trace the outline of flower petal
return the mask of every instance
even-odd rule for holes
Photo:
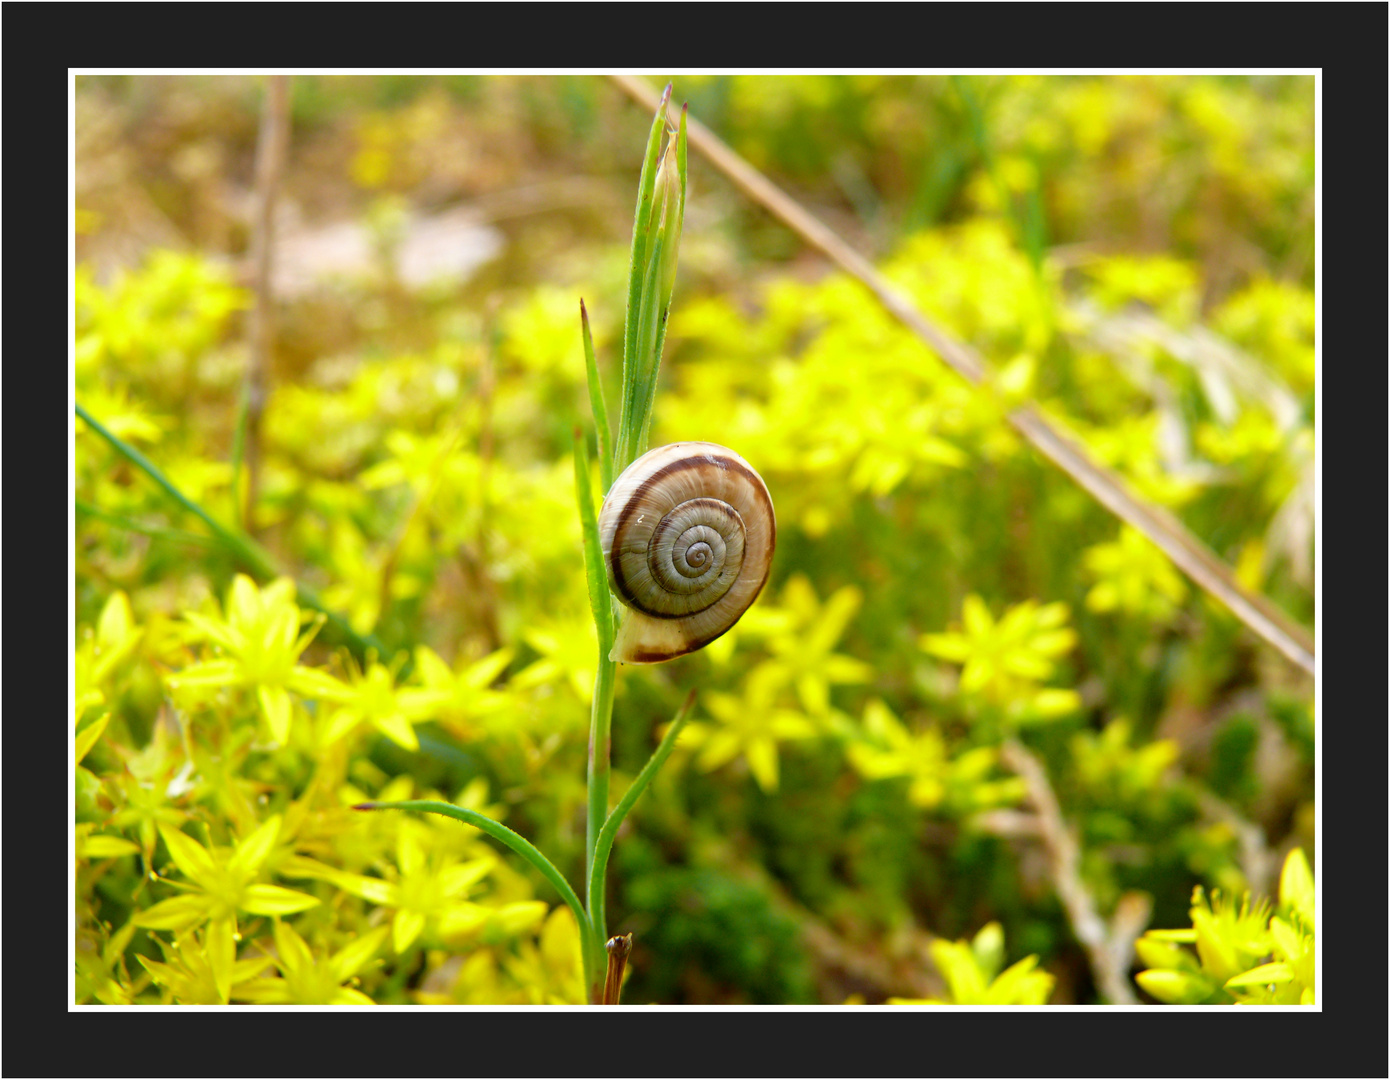
[[[281,818],[275,814],[249,835],[239,842],[227,865],[229,871],[244,874],[251,877],[258,873],[272,850],[277,839]]]
[[[274,937],[279,958],[280,967],[288,978],[312,971],[315,965],[313,955],[304,940],[285,922],[277,920],[274,930]]]
[[[416,939],[424,928],[426,918],[421,912],[398,910],[393,921],[393,947],[398,954],[404,952]]]
[[[343,982],[355,975],[375,954],[390,933],[390,927],[380,926],[351,942],[332,957],[329,966],[335,980]]]
[[[235,925],[231,919],[213,919],[208,928],[205,949],[219,999],[224,1004],[229,1002],[232,980],[232,973],[235,960]]]
[[[198,925],[207,918],[215,902],[210,896],[200,893],[174,897],[160,902],[140,913],[132,920],[136,926],[152,929],[182,931]]]
[[[100,738],[104,731],[110,719],[110,713],[106,712],[76,736],[76,762],[80,763]]]
[[[778,786],[778,757],[776,745],[771,739],[760,738],[752,741],[745,749],[745,756],[751,772],[764,792],[775,792]]]
[[[211,856],[205,848],[195,840],[180,831],[160,824],[158,830],[175,864],[184,875],[206,888],[211,887],[217,874],[217,868]]]
[[[364,993],[355,989],[346,987],[340,987],[331,998],[329,1003],[336,1005],[375,1005],[374,1001]]]
[[[298,912],[316,906],[320,903],[319,899],[310,895],[281,887],[267,884],[254,884],[246,887],[240,909],[252,914],[271,915],[280,915]]]
[[[132,841],[118,836],[104,834],[87,837],[79,847],[79,857],[88,859],[97,858],[111,858],[140,853],[140,847]]]
[[[292,702],[288,692],[284,687],[261,684],[257,689],[257,695],[261,710],[271,731],[272,738],[280,745],[285,745],[288,741],[292,717]]]
[[[379,905],[393,906],[399,902],[399,891],[396,885],[378,878],[372,878],[360,875],[343,874],[333,878],[333,883],[345,891]]]
[[[373,717],[373,723],[380,731],[397,744],[408,750],[415,751],[419,749],[419,744],[413,728],[409,720],[401,713],[397,712],[392,714]]]

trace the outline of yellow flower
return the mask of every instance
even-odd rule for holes
[[[1055,983],[1055,978],[1046,972],[1035,970],[1039,958],[1033,954],[999,972],[1004,956],[1002,927],[991,922],[980,931],[972,942],[936,940],[930,945],[933,959],[948,985],[949,996],[945,999],[916,999],[890,998],[887,1004],[1028,1005],[1044,1005]]]
[[[1019,722],[1051,719],[1076,710],[1081,705],[1079,695],[1069,689],[1040,688],[1037,684],[1054,676],[1057,660],[1070,652],[1077,642],[1076,633],[1066,626],[1070,610],[1063,602],[1041,605],[1031,599],[1010,608],[996,621],[980,596],[971,593],[962,604],[962,628],[946,633],[923,634],[918,643],[925,652],[963,665],[959,686],[962,693],[1006,708],[1012,719]]]
[[[699,748],[694,764],[704,771],[711,771],[738,757],[743,757],[759,786],[766,792],[776,791],[779,781],[778,741],[815,737],[819,732],[815,724],[803,714],[773,704],[773,695],[780,683],[761,666],[749,675],[743,696],[710,692],[699,700],[721,723],[714,725],[691,721],[680,733],[678,744]]]
[[[255,691],[261,712],[276,743],[287,743],[293,711],[290,690],[310,699],[337,700],[344,694],[343,685],[324,672],[298,665],[297,660],[322,624],[316,620],[302,635],[298,629],[306,617],[294,603],[295,585],[289,578],[280,578],[261,591],[246,575],[237,574],[227,594],[225,619],[189,612],[184,617],[197,635],[213,643],[225,656],[191,665],[167,679],[171,689],[237,685]]]
[[[412,725],[433,718],[447,694],[437,689],[396,687],[392,670],[372,660],[364,673],[354,671],[350,681],[339,698],[340,706],[331,716],[323,738],[326,746],[334,743],[362,723],[370,723],[390,739],[406,749],[413,751],[420,747]]]
[[[495,869],[497,859],[491,854],[461,863],[450,853],[432,849],[428,854],[415,831],[403,828],[397,836],[396,873],[389,879],[350,873],[298,856],[285,868],[288,875],[320,878],[381,907],[395,909],[391,927],[393,947],[397,954],[406,951],[429,926],[438,937],[462,936],[479,929],[493,919],[496,911],[464,899],[471,889]]]
[[[316,958],[302,938],[286,923],[277,920],[274,933],[277,954],[274,961],[281,974],[280,978],[259,979],[248,982],[233,990],[233,996],[240,1000],[260,1004],[302,1004],[373,1005],[372,999],[359,990],[345,985],[374,955],[390,932],[390,927],[382,926],[355,939],[326,959]]]
[[[224,962],[219,955],[223,943],[213,946],[218,936],[211,927],[206,933],[191,931],[178,935],[172,945],[159,940],[165,962],[153,961],[142,955],[137,955],[137,959],[156,981],[165,987],[174,1001],[181,1004],[227,1004],[231,996],[274,961],[269,957],[235,960],[235,956],[224,974],[220,969]]]
[[[168,882],[185,891],[183,895],[164,900],[134,918],[136,926],[180,932],[209,923],[206,935],[206,955],[221,1001],[227,1001],[234,973],[237,911],[262,915],[281,915],[305,910],[321,902],[312,896],[257,880],[274,847],[280,825],[278,814],[266,821],[233,848],[215,847],[208,849],[186,834],[161,824],[158,829],[172,860],[192,885]]]

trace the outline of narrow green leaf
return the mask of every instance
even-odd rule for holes
[[[680,733],[691,713],[697,692],[692,689],[663,736],[656,750],[609,815],[598,835],[591,863],[589,893],[596,912],[595,925],[603,925],[601,918],[603,892],[602,887],[606,873],[606,866],[618,829],[633,806],[673,751]]]
[[[688,107],[683,105],[676,142],[675,154],[678,188],[678,198],[673,229],[666,239],[668,243],[662,257],[663,263],[661,286],[661,306],[654,351],[658,366],[664,347],[673,295],[680,239],[682,235],[687,183],[687,135],[686,124]]]
[[[628,366],[634,353],[633,343],[636,331],[635,314],[638,309],[641,282],[648,259],[648,242],[652,226],[651,215],[657,165],[671,89],[668,85],[655,115],[650,131],[639,182],[639,192],[635,215],[629,278],[629,291],[624,333],[624,381],[627,381]]]
[[[644,452],[659,368],[659,359],[656,348],[661,313],[657,291],[657,280],[665,246],[664,234],[660,230],[653,239],[638,301],[637,331],[634,341],[634,359],[630,369],[625,368],[624,399],[631,399],[619,429],[615,471],[619,473]]]
[[[633,419],[638,402],[637,389],[642,379],[648,353],[640,347],[640,331],[645,308],[649,307],[650,291],[647,280],[652,257],[651,247],[656,223],[652,219],[657,166],[662,140],[664,136],[671,89],[668,84],[651,126],[640,180],[629,272],[628,302],[625,314],[623,360],[623,387],[614,475],[618,474],[634,458],[632,432],[641,425]]]
[[[681,150],[685,119],[683,110],[681,124],[675,136],[668,141],[656,182],[652,218],[655,231],[650,241],[638,304],[637,331],[633,341],[634,359],[624,391],[631,390],[631,404],[620,427],[616,469],[620,470],[644,452],[648,443],[652,414],[674,285],[683,220],[686,180]]]
[[[595,356],[587,311],[581,297],[580,301],[582,332],[591,407],[595,423],[601,480],[605,495],[611,487],[613,479],[613,447],[608,412]]]
[[[76,414],[123,456],[149,477],[175,502],[203,521],[213,533],[215,539],[233,554],[248,571],[264,579],[282,576],[271,555],[251,538],[220,523],[205,510],[178,490],[157,467],[138,450],[114,434],[92,416],[80,403],[75,403]],[[327,621],[360,658],[365,657],[369,650],[375,650],[378,656],[387,656],[390,652],[375,636],[358,634],[345,619],[325,607],[314,591],[306,585],[296,583],[298,602],[323,614]],[[412,663],[408,660],[401,672],[402,678],[409,674]]]
[[[148,476],[173,500],[205,523],[224,544],[229,547],[251,568],[265,577],[277,576],[273,559],[257,544],[249,538],[240,536],[217,521],[200,506],[192,501],[174,486],[157,467],[138,450],[111,432],[92,416],[80,403],[75,403],[76,414],[108,442],[115,450]]]
[[[582,431],[577,426],[574,430],[574,455],[577,493],[581,520],[587,581],[591,610],[598,631],[600,658],[606,658],[613,643],[613,628],[607,576],[603,564],[601,542],[599,534],[591,484],[587,448]]]

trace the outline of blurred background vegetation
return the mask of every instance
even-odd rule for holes
[[[246,567],[83,422],[77,423],[78,1001],[581,1001],[572,923],[542,879],[456,822],[350,812],[362,798],[444,797],[499,815],[577,879],[583,854],[585,741],[596,649],[583,576],[569,431],[588,412],[577,305],[586,301],[610,401],[616,401],[633,200],[649,116],[599,76],[296,76],[274,241],[274,326],[251,516],[242,513],[255,165],[265,80],[238,76],[102,76],[77,79],[76,389],[79,403],[221,522],[242,522],[284,570],[378,647],[366,656],[330,624],[302,652],[276,637],[275,664],[251,662],[245,639],[314,614],[282,590],[232,582]],[[876,304],[692,153],[684,242],[652,442],[703,439],[730,445],[761,471],[775,499],[780,537],[769,587],[735,630],[697,655],[619,676],[613,766],[635,774],[689,687],[701,692],[690,731],[619,837],[612,865],[609,926],[637,935],[625,1002],[878,1003],[892,998],[966,1000],[948,943],[971,940],[984,979],[1031,956],[1003,1000],[1094,1003],[1134,994],[1132,938],[1145,927],[1187,927],[1193,888],[1274,895],[1284,854],[1300,845],[1314,862],[1313,685],[1003,424],[999,402],[967,386]],[[1012,393],[1036,400],[1147,499],[1172,511],[1254,588],[1309,627],[1314,618],[1314,89],[1312,77],[681,76],[673,98],[876,263],[932,320],[988,358]],[[195,911],[197,854],[167,847],[178,830],[243,875]],[[233,974],[208,967],[218,902],[238,912]],[[1116,949],[1109,974],[1077,924],[1077,889]],[[1076,845],[1070,870],[1049,833],[1059,813]]]

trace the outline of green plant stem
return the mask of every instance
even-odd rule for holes
[[[629,277],[629,289],[624,328],[623,383],[619,424],[612,473],[618,476],[638,454],[639,430],[645,425],[638,411],[649,379],[654,382],[656,372],[646,370],[652,360],[650,347],[644,349],[641,345],[643,323],[653,323],[650,313],[656,302],[649,269],[653,262],[652,247],[656,239],[652,218],[656,178],[671,89],[669,84],[663,94],[651,127],[639,184],[639,194],[635,218]],[[655,341],[654,330],[649,336]]]
[[[589,919],[574,890],[560,872],[537,847],[512,829],[474,810],[433,800],[406,800],[393,802],[370,802],[354,805],[355,810],[395,809],[439,814],[469,824],[504,844],[529,862],[555,887],[576,918],[584,945],[582,953],[586,987],[592,987],[601,963],[590,944],[592,936]]]
[[[606,938],[606,920],[602,880],[593,888],[591,870],[599,829],[608,812],[612,710],[617,666],[609,657],[614,637],[612,603],[603,562],[592,489],[587,444],[580,428],[576,426],[573,432],[574,466],[590,605],[597,632],[598,655],[588,751],[587,810],[585,862],[586,899],[589,918],[585,950],[601,958]],[[591,981],[587,987],[591,1000],[597,1002],[603,989]],[[598,978],[596,966],[592,974]]]
[[[606,820],[598,835],[590,864],[589,892],[591,897],[598,896],[601,904],[607,864],[618,829],[633,806],[673,751],[678,737],[692,710],[697,692],[692,689],[648,761]],[[606,940],[601,933],[600,940]]]
[[[608,659],[605,651],[599,661],[591,717],[588,770],[588,816],[586,834],[586,865],[589,869],[587,896],[589,913],[596,941],[601,944],[607,941],[604,881],[601,873],[595,878],[593,871],[602,825],[608,816],[608,808],[611,766],[611,725],[617,664]]]
[[[591,410],[594,416],[602,490],[606,494],[612,483],[613,453],[612,438],[607,409],[593,346],[590,326],[586,308],[581,297],[580,304],[582,333],[586,364],[587,378],[590,396]]]
[[[683,111],[674,151],[668,146],[665,159],[672,172],[663,174],[658,170],[671,88],[668,84],[650,129],[640,181],[634,228],[623,345],[623,378],[619,425],[616,440],[610,430],[585,307],[581,300],[581,320],[591,405],[594,414],[605,494],[613,481],[645,448],[675,270],[685,197],[686,129]],[[592,707],[588,754],[586,849],[587,950],[596,958],[589,975],[596,981],[607,945],[605,871],[617,824],[608,811],[610,779],[611,729],[617,664],[610,659],[616,623],[591,490],[587,445],[579,428],[574,429],[576,484],[580,507],[590,604],[598,635],[599,653]],[[669,750],[660,748],[620,805],[619,822]],[[615,990],[591,980],[588,987],[592,1003],[616,1001]]]
[[[76,414],[116,450],[159,486],[173,501],[198,518],[211,530],[214,539],[230,552],[244,568],[262,579],[270,579],[285,575],[270,554],[250,537],[219,522],[172,484],[162,472],[137,449],[114,434],[89,413],[81,404],[76,403]],[[296,582],[297,599],[304,606],[319,612],[360,659],[373,649],[380,658],[388,655],[389,651],[380,640],[371,634],[363,635],[355,631],[346,620],[323,604],[316,592],[306,585]],[[401,674],[409,673],[409,660]]]

